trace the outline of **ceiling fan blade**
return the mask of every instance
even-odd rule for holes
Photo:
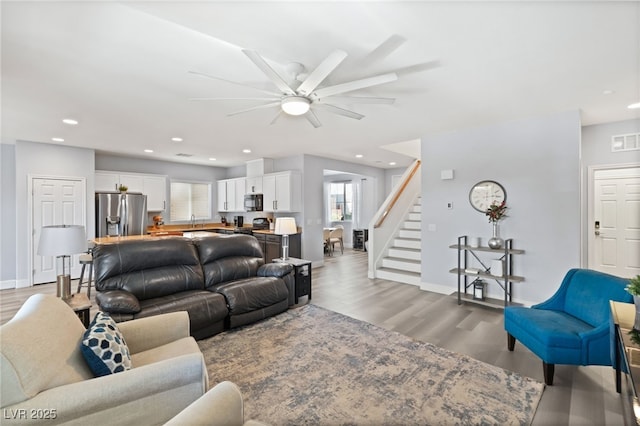
[[[257,67],[284,93],[288,95],[295,95],[296,93],[276,71],[256,52],[254,51],[244,49],[242,50]]]
[[[283,113],[282,109],[280,109],[276,115],[270,123],[270,125],[271,125],[275,124],[278,119],[280,118]]]
[[[317,105],[335,114],[359,120],[365,117],[364,115],[348,110],[326,103],[322,103]]]
[[[227,114],[227,116],[232,116],[246,112],[247,112],[260,109],[269,108],[275,106],[280,106],[282,102],[278,101],[276,102],[272,102],[265,104],[259,105],[245,109],[237,111]]]
[[[361,62],[361,66],[368,66],[373,64],[384,59],[396,50],[401,45],[406,42],[405,38],[397,34],[393,34],[367,55]]]
[[[317,117],[314,112],[311,109],[305,113],[304,116],[314,127],[315,128],[321,127],[322,125]]]
[[[261,92],[275,96],[281,96],[281,94],[276,92],[269,91],[253,86],[246,84],[233,81],[210,75],[205,73],[194,71],[188,71],[189,73],[200,76],[232,84],[253,89]]]
[[[310,94],[342,61],[347,57],[347,53],[341,50],[336,50],[329,55],[304,81],[297,89],[298,93],[305,96]]]
[[[392,104],[395,102],[395,98],[377,97],[361,97],[339,96],[332,96],[327,98],[319,99],[314,102],[323,104],[327,103],[350,104]]]
[[[368,87],[382,84],[394,81],[396,81],[398,77],[394,72],[353,81],[332,86],[322,88],[314,92],[314,96],[318,99],[334,95],[348,92]]]
[[[256,97],[252,98],[233,98],[211,97],[202,97],[200,98],[189,98],[190,101],[231,101],[235,100],[244,101],[250,100],[248,101],[274,101],[278,98],[260,98]]]
[[[436,60],[416,64],[397,69],[390,70],[387,72],[395,72],[398,76],[402,76],[418,72],[426,71],[432,69],[440,67],[441,65],[440,61]]]

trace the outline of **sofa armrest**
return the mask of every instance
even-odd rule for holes
[[[227,381],[218,384],[201,397],[186,408],[164,425],[166,426],[195,425],[211,425],[242,426],[244,419],[244,412],[242,396],[238,386],[231,382]]]
[[[289,264],[283,263],[268,263],[260,266],[257,271],[257,276],[266,277],[275,277],[282,278],[287,275],[293,271],[293,266]]]
[[[134,314],[140,312],[141,308],[139,301],[132,293],[122,290],[109,290],[111,291],[97,292],[96,296],[96,300],[102,311],[109,313],[130,314]]]
[[[201,354],[188,354],[123,372],[70,384],[46,390],[32,398],[5,408],[14,412],[41,413],[56,417],[47,424],[67,423],[80,424],[160,424],[170,419],[206,392],[206,372]],[[25,419],[16,419],[16,424],[43,424],[43,418],[29,417]]]
[[[190,336],[190,326],[188,313],[184,311],[175,312],[152,316],[119,323],[117,325],[125,340],[131,354],[137,353],[157,347]]]

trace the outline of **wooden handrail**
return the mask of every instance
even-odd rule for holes
[[[416,173],[421,164],[421,160],[416,160],[410,173],[407,177],[402,183],[399,189],[391,201],[386,207],[384,211],[376,223],[375,222],[374,228],[380,227],[406,188],[408,184]]]

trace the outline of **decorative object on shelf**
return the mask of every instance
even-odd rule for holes
[[[126,193],[128,189],[129,188],[125,185],[120,185],[118,188],[119,191],[123,193]]]
[[[289,235],[296,234],[297,232],[297,228],[295,218],[291,217],[283,217],[281,218],[276,218],[275,224],[275,228],[274,233],[278,235],[282,235],[282,260],[288,260],[289,244]]]
[[[491,266],[490,271],[491,275],[501,277],[504,275],[504,266],[503,268],[504,263],[503,259],[495,259],[491,261]]]
[[[41,228],[37,254],[41,256],[56,256],[56,279],[57,297],[67,300],[71,296],[71,279],[70,275],[71,263],[71,255],[86,252],[87,250],[87,243],[85,227],[78,225],[54,225],[52,226],[44,226]]]
[[[469,246],[474,248],[478,248],[480,245],[480,238],[478,237],[469,237]]]
[[[484,300],[485,298],[485,283],[484,281],[480,279],[476,279],[473,283],[473,299],[478,300]]]
[[[155,215],[152,219],[154,223],[154,229],[159,229],[164,225],[163,218],[163,217],[159,215]]]
[[[626,287],[625,290],[633,296],[636,315],[635,313],[634,330],[640,330],[640,274],[635,277],[630,279],[629,283]]]
[[[498,222],[504,217],[506,217],[506,212],[507,208],[505,200],[500,203],[492,203],[485,213],[488,217],[490,222],[493,226],[493,230],[492,237],[488,241],[488,246],[493,249],[500,249],[504,243],[503,239],[499,237],[499,231]]]
[[[471,189],[469,195],[469,201],[473,208],[482,213],[486,213],[487,209],[489,209],[492,204],[500,204],[506,201],[507,198],[506,191],[502,185],[497,182],[489,180],[485,180],[475,184]]]

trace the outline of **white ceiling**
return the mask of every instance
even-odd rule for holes
[[[640,100],[640,2],[363,2],[343,1],[321,2],[175,2],[2,2],[2,143],[18,140],[52,143],[51,137],[64,137],[64,145],[90,147],[102,152],[227,167],[260,157],[276,158],[305,153],[380,167],[408,165],[407,143],[429,135],[508,120],[580,109],[584,125],[638,118],[639,112],[625,107]],[[187,71],[198,71],[274,91],[275,87],[240,50],[254,49],[285,75],[286,64],[296,60],[312,70],[333,51],[340,48],[350,54],[323,85],[335,84],[421,64],[423,71],[400,73],[398,81],[351,93],[351,95],[396,97],[394,105],[340,105],[365,115],[360,121],[320,111],[316,112],[323,126],[315,129],[302,117],[284,117],[270,125],[278,109],[264,109],[228,117],[228,113],[257,104],[250,101],[196,102],[191,97],[236,97],[261,96],[251,89],[193,75]],[[394,34],[407,40],[385,58],[366,64],[365,56]],[[68,117],[80,120],[77,126],[64,125],[61,120]],[[383,149],[399,142],[399,153]],[[180,143],[170,142],[175,135],[185,139]],[[252,154],[242,154],[242,148],[251,148]],[[178,153],[191,154],[189,158],[176,157]]]

